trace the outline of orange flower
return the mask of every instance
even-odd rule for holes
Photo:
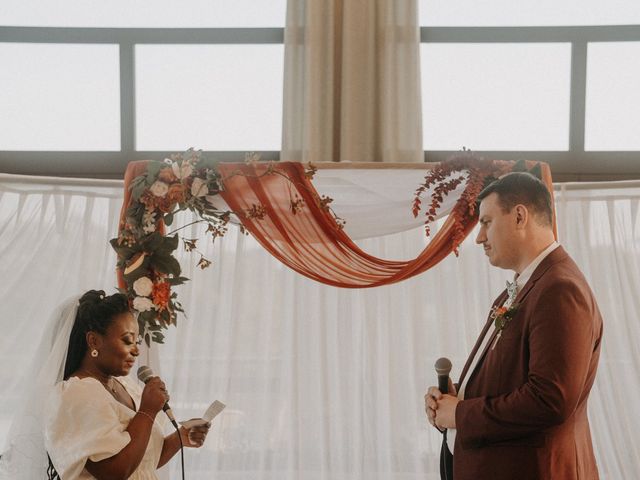
[[[158,179],[166,183],[170,184],[178,180],[170,166],[169,166],[160,170],[158,177]]]
[[[166,197],[172,204],[177,203],[181,203],[185,201],[185,186],[180,183],[175,183],[170,186]]]
[[[173,211],[176,202],[171,199],[168,192],[165,197],[158,197],[153,195],[149,192],[145,192],[140,198],[140,202],[143,203],[148,211],[152,211],[157,209],[163,213],[167,213]]]
[[[153,303],[157,306],[159,311],[167,309],[170,297],[170,287],[169,283],[165,282],[158,282],[153,285],[152,293],[152,297]]]
[[[503,315],[507,312],[507,308],[504,306],[500,306],[502,307],[497,308],[495,312],[496,317],[497,316],[501,316]]]

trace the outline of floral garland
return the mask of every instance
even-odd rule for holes
[[[162,162],[149,160],[145,173],[135,178],[130,185],[131,200],[117,238],[109,240],[118,257],[117,266],[122,273],[126,287],[119,290],[128,296],[132,308],[136,311],[141,334],[148,346],[152,342],[163,343],[164,337],[162,330],[177,324],[177,313],[185,311],[171,288],[184,283],[189,279],[181,275],[181,267],[174,254],[181,240],[186,251],[198,253],[201,257],[196,265],[203,269],[213,264],[197,248],[197,239],[179,237],[177,232],[186,227],[202,222],[207,224],[206,233],[211,235],[213,241],[226,234],[231,212],[218,209],[214,205],[214,196],[223,189],[222,181],[215,167],[216,163],[201,159],[201,152],[191,149],[183,154],[174,154]],[[165,226],[172,226],[176,212],[190,210],[198,216],[198,220],[177,228],[165,235]],[[262,219],[267,214],[263,205],[253,205],[244,212],[237,212],[241,218]],[[339,229],[346,223],[337,216],[329,206],[331,198],[315,194],[314,198],[319,206],[333,215]],[[289,209],[295,214],[304,208],[304,203],[292,190]],[[259,175],[281,175],[300,188],[294,180],[278,170],[270,163],[265,172]],[[311,179],[317,170],[310,163],[305,171],[305,177]],[[246,162],[250,164],[258,163],[259,155],[247,153]],[[237,170],[229,176],[247,175]],[[240,225],[241,232],[247,234],[246,230]]]
[[[196,265],[203,269],[213,264],[197,248],[197,239],[179,237],[177,232],[195,223],[205,222],[213,241],[225,235],[232,213],[214,206],[214,196],[223,190],[222,180],[215,167],[217,163],[201,159],[201,152],[191,149],[183,154],[175,154],[162,161],[148,161],[146,173],[135,178],[130,185],[131,200],[117,238],[109,240],[118,257],[117,265],[127,286],[120,291],[127,295],[133,309],[137,311],[141,334],[148,346],[152,342],[163,343],[164,335],[161,330],[177,324],[177,314],[184,311],[172,288],[189,280],[181,274],[181,267],[174,254],[181,240],[186,251],[198,253],[201,257]],[[454,252],[458,255],[457,248],[464,238],[465,225],[476,216],[476,196],[487,183],[510,171],[526,170],[524,162],[492,161],[478,158],[467,152],[438,165],[425,176],[425,180],[416,191],[413,207],[414,217],[419,214],[421,207],[421,194],[435,185],[426,215],[425,228],[427,234],[444,197],[467,179],[466,187],[451,213],[454,219]],[[164,228],[172,225],[176,212],[189,210],[195,213],[199,219],[165,234]],[[331,198],[313,193],[313,198],[320,208],[332,214],[338,228],[343,228],[345,223],[330,207]],[[263,205],[252,205],[245,212],[237,212],[240,218],[260,220],[267,214]],[[293,215],[305,208],[304,201],[291,188],[290,209]],[[282,175],[298,188],[307,188],[276,169],[271,162],[263,173],[256,176]],[[304,173],[306,178],[312,179],[317,169],[310,163]],[[260,159],[256,154],[248,154],[246,160],[251,165]],[[229,176],[249,175],[239,170]],[[240,231],[247,233],[241,224]]]
[[[207,231],[214,239],[225,235],[231,212],[218,210],[211,204],[212,196],[221,191],[220,179],[213,165],[201,160],[201,152],[191,149],[183,154],[175,154],[161,162],[150,161],[144,174],[135,178],[130,185],[131,202],[125,214],[125,219],[117,237],[110,241],[118,256],[118,267],[122,272],[127,286],[120,291],[129,297],[132,308],[137,311],[140,330],[147,344],[151,341],[162,343],[164,338],[162,330],[171,324],[176,325],[177,313],[184,311],[171,287],[185,283],[187,279],[181,275],[180,264],[172,253],[177,249],[180,239],[176,232],[188,225],[179,228],[165,235],[163,227],[172,225],[176,212],[183,210],[192,210],[208,225]],[[199,267],[204,269],[212,263],[196,249],[196,239],[183,239],[185,250],[200,253]]]
[[[414,217],[418,216],[422,207],[422,195],[433,186],[431,201],[426,211],[425,230],[426,235],[430,237],[431,225],[434,221],[444,198],[466,180],[466,187],[450,213],[454,221],[453,249],[455,256],[459,255],[458,247],[465,238],[465,225],[477,221],[477,196],[488,184],[505,174],[514,171],[527,171],[541,178],[540,166],[536,165],[533,169],[528,170],[524,161],[512,162],[514,161],[489,160],[476,156],[466,149],[463,153],[438,164],[430,171],[415,192],[412,210]]]

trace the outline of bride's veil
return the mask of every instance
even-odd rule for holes
[[[24,378],[20,406],[15,413],[0,460],[0,479],[12,479],[39,480],[46,478],[48,461],[44,445],[43,423],[47,396],[52,387],[63,379],[69,339],[76,315],[80,296],[75,296],[66,301],[54,311],[45,328],[43,336],[32,363]]]

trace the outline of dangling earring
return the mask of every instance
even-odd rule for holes
[[[91,352],[91,356],[95,358],[98,357],[99,352],[97,351],[99,350],[93,349]]]

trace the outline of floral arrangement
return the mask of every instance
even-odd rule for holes
[[[497,335],[492,346],[492,351],[500,339],[500,338],[504,329],[507,325],[514,317],[520,305],[516,303],[508,307],[504,306],[499,307],[495,306],[491,309],[490,318],[493,320]]]
[[[171,226],[177,211],[190,210],[198,214],[200,221],[208,224],[207,231],[214,239],[225,235],[231,212],[219,210],[212,205],[212,196],[220,191],[220,179],[213,165],[201,160],[201,152],[191,149],[183,154],[175,154],[161,162],[149,161],[146,173],[136,177],[131,184],[131,200],[118,236],[110,241],[118,256],[118,267],[121,271],[127,287],[121,291],[129,296],[132,308],[137,311],[141,334],[149,346],[151,340],[162,343],[164,337],[161,330],[171,324],[176,324],[177,312],[184,312],[176,293],[171,291],[172,287],[184,283],[187,279],[181,275],[180,264],[173,255],[180,242],[177,232],[188,225],[175,229],[165,235],[165,227]],[[198,253],[196,239],[182,238],[186,250]],[[201,253],[198,265],[203,269],[212,264]]]
[[[453,191],[466,180],[466,186],[459,199],[450,213],[454,220],[453,251],[458,256],[458,248],[465,237],[465,225],[477,220],[477,208],[476,204],[477,196],[485,186],[507,173],[514,171],[527,171],[541,178],[540,166],[536,165],[532,170],[528,170],[524,161],[515,162],[511,161],[489,160],[475,156],[469,149],[464,152],[436,165],[425,177],[424,181],[415,192],[412,210],[414,217],[418,216],[422,207],[422,195],[433,186],[431,201],[426,211],[425,232],[428,237],[431,232],[431,224],[435,221],[437,213],[446,195]]]
[[[148,161],[146,173],[135,178],[130,185],[131,201],[122,222],[118,236],[110,241],[118,256],[118,267],[127,286],[120,291],[129,297],[132,308],[137,311],[140,332],[148,346],[150,342],[163,343],[164,337],[162,330],[177,324],[177,314],[184,311],[172,287],[185,283],[188,279],[181,275],[181,267],[174,254],[181,240],[186,251],[200,254],[197,266],[204,269],[213,264],[197,248],[198,239],[180,237],[177,232],[191,225],[202,222],[207,224],[206,232],[211,235],[213,241],[225,235],[232,212],[220,210],[214,206],[214,196],[224,188],[214,162],[202,160],[201,152],[191,149],[184,153],[172,155],[163,161]],[[198,220],[165,233],[165,229],[173,224],[175,213],[189,209],[197,215]],[[236,212],[241,219],[245,218],[260,220],[267,214],[263,205],[253,205],[244,212]],[[339,229],[345,224],[329,206],[331,198],[315,194],[313,198],[320,208],[333,214]],[[290,210],[295,215],[305,207],[304,201],[291,189]],[[262,175],[282,175],[298,188],[305,188],[278,170],[270,163]],[[317,169],[310,163],[304,173],[306,178],[311,179]],[[259,155],[247,153],[246,162],[250,164],[258,163]],[[247,175],[239,170],[229,176]],[[239,230],[247,234],[242,224]]]

